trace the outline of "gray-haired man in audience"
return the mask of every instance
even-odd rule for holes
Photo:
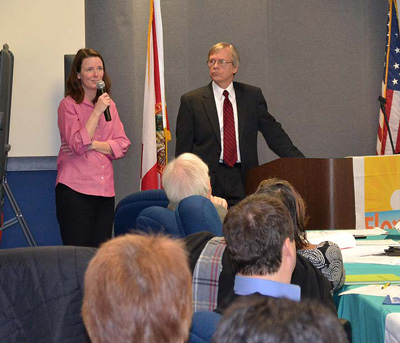
[[[165,168],[162,179],[164,189],[170,202],[168,209],[175,210],[181,200],[193,195],[199,195],[208,198],[214,205],[222,222],[227,212],[227,203],[225,199],[219,197],[213,196],[210,182],[208,166],[197,156],[191,153],[184,153],[169,163]]]

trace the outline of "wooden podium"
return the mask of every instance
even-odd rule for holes
[[[309,220],[307,227],[308,230],[349,229],[356,229],[353,170],[353,163],[352,158],[326,159],[313,158],[281,158],[252,169],[247,172],[246,179],[246,190],[247,194],[251,194],[255,192],[260,182],[265,179],[275,177],[289,181],[301,195],[306,203],[306,209]]]

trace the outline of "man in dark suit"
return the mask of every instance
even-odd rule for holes
[[[201,157],[209,167],[213,194],[226,199],[229,205],[233,205],[245,197],[245,172],[250,169],[259,165],[257,147],[258,130],[262,133],[269,147],[280,157],[305,157],[302,153],[296,148],[282,127],[268,111],[266,102],[260,88],[232,81],[238,69],[240,60],[238,52],[232,44],[224,43],[218,43],[210,49],[207,62],[212,82],[206,86],[183,95],[177,119],[176,132],[177,139],[175,156],[185,152],[191,152]]]

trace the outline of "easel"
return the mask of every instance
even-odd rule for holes
[[[19,223],[27,241],[29,246],[36,246],[36,243],[31,233],[24,217],[21,210],[18,205],[8,184],[6,176],[5,174],[2,180],[2,187],[6,194],[15,215],[15,217],[7,221],[0,227],[0,231],[2,231],[18,222]],[[3,208],[4,199],[1,206]]]
[[[9,144],[9,134],[10,118],[11,100],[13,75],[14,57],[7,44],[3,44],[3,48],[0,52],[0,147],[4,146],[4,154],[2,154],[0,149],[0,175],[1,179],[0,198],[0,212],[1,218],[3,218],[4,198],[4,192],[7,196],[15,215],[13,219],[9,220],[3,224],[3,219],[0,220],[0,232],[13,225],[19,223],[27,241],[29,246],[37,246],[20,209],[15,199],[7,182],[6,169],[7,156],[11,148]]]

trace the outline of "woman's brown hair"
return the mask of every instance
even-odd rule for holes
[[[277,197],[283,202],[288,209],[295,226],[295,235],[296,249],[302,249],[308,245],[309,243],[306,236],[305,228],[309,219],[306,215],[306,205],[302,197],[292,185],[288,181],[275,178],[271,178],[262,181],[255,193],[265,194]]]

